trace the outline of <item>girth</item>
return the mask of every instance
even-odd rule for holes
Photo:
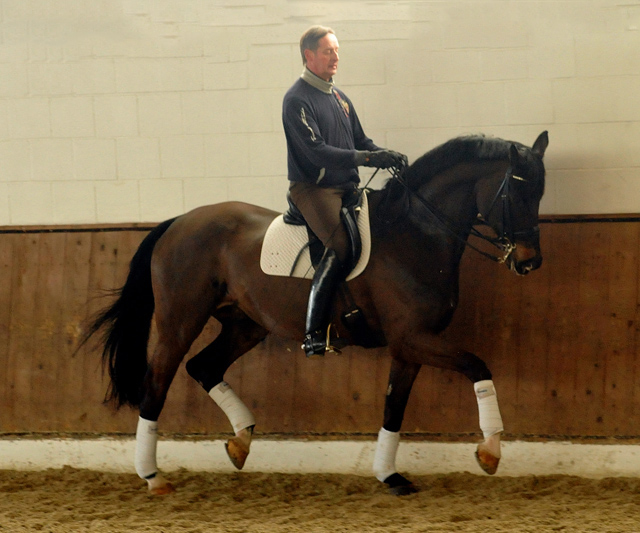
[[[346,193],[342,199],[342,205],[340,215],[348,236],[350,249],[344,271],[348,272],[353,269],[359,260],[362,249],[361,237],[358,229],[357,220],[357,212],[362,202],[362,191],[356,188],[354,188]],[[283,215],[283,219],[285,223],[293,225],[302,225],[306,226],[309,237],[309,250],[312,264],[315,268],[320,261],[324,253],[324,245],[307,224],[302,214],[290,198],[290,193],[287,192],[288,209]]]

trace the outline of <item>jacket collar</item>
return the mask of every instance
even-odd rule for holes
[[[327,94],[332,94],[334,84],[333,79],[328,82],[322,79],[313,73],[305,66],[305,67],[301,75],[301,78],[310,85],[315,88]]]

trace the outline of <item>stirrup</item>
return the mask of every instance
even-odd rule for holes
[[[341,350],[330,344],[330,338],[331,324],[327,327],[326,336],[324,339],[321,338],[322,330],[316,330],[305,335],[304,343],[301,347],[305,352],[308,359],[323,357],[326,352],[334,353],[338,355],[342,353]]]

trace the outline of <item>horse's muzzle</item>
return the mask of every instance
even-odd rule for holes
[[[511,270],[519,275],[525,275],[534,270],[540,268],[542,261],[542,256],[539,247],[529,247],[521,245],[517,245],[508,258],[507,263],[510,270]]]

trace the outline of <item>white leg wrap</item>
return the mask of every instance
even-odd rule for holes
[[[255,425],[255,420],[252,414],[246,406],[226,382],[223,381],[210,390],[209,395],[225,414],[229,420],[236,435],[242,430]]]
[[[475,383],[474,388],[478,403],[480,427],[484,435],[485,439],[504,430],[501,416],[498,404],[495,388],[492,380],[484,380]]]
[[[373,472],[377,479],[382,482],[396,472],[395,460],[399,444],[400,436],[400,432],[391,432],[381,428],[378,434],[376,449],[373,464]]]
[[[158,426],[157,422],[147,420],[139,417],[136,434],[135,467],[137,474],[143,479],[148,479],[156,475],[158,471],[156,461],[157,437],[157,430]]]

